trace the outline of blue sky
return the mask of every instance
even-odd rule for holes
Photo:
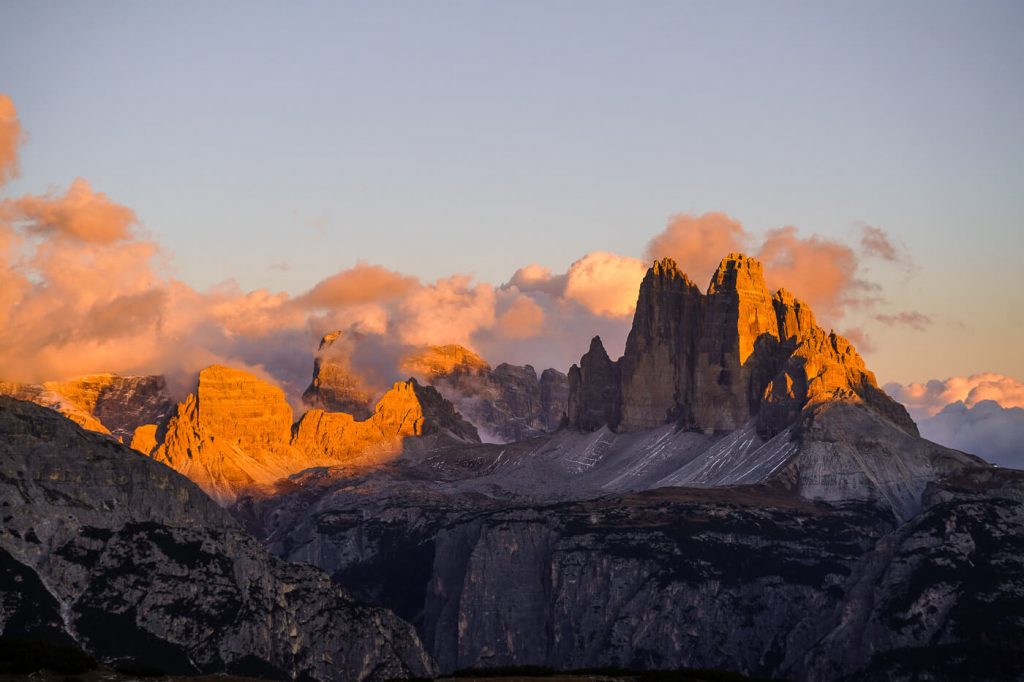
[[[76,175],[137,212],[150,234],[170,251],[173,274],[200,289],[232,277],[243,287],[301,292],[325,276],[364,260],[430,279],[461,271],[500,284],[520,266],[536,261],[559,272],[584,253],[600,249],[637,257],[673,213],[726,211],[752,232],[788,225],[836,239],[852,239],[861,224],[879,225],[914,254],[914,274],[877,272],[893,309],[921,310],[939,320],[930,333],[873,327],[872,336],[886,351],[872,361],[885,379],[907,380],[986,370],[1024,376],[1024,277],[1019,263],[1024,237],[1024,5],[1019,2],[648,2],[238,3],[7,2],[0,5],[0,91],[11,95],[30,137],[11,194],[67,186]]]

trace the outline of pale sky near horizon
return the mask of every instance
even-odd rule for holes
[[[29,137],[21,152],[21,176],[6,189],[13,194],[65,187],[77,176],[136,211],[149,234],[172,254],[172,274],[201,290],[229,278],[244,287],[298,292],[362,260],[430,280],[460,271],[497,285],[533,261],[560,272],[586,252],[607,251],[638,257],[672,214],[726,211],[753,233],[788,225],[832,239],[852,241],[863,224],[881,227],[914,256],[913,270],[871,272],[887,299],[875,312],[921,311],[935,320],[926,331],[877,324],[866,313],[846,320],[869,331],[877,350],[865,354],[882,381],[913,381],[991,370],[1024,379],[1024,40],[1024,2],[585,2],[289,3],[0,2],[0,91],[11,96]]]

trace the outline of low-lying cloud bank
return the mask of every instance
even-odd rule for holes
[[[905,404],[917,422],[923,436],[940,444],[978,455],[991,462],[1005,467],[1024,468],[1024,382],[1004,375],[993,373],[980,373],[965,377],[961,376],[906,385],[888,384],[884,387],[889,394]]]
[[[863,264],[873,261],[907,267],[906,255],[878,228],[865,226],[856,244],[846,244],[785,226],[762,235],[749,234],[737,220],[723,213],[675,216],[650,242],[643,259],[603,252],[587,253],[559,274],[533,263],[519,268],[500,286],[477,281],[469,274],[457,274],[431,282],[375,264],[359,263],[323,279],[298,296],[265,290],[243,291],[232,282],[202,292],[177,279],[162,265],[168,260],[158,244],[145,236],[136,213],[78,178],[64,191],[0,198],[0,379],[14,381],[64,379],[90,372],[108,371],[123,374],[162,373],[183,389],[199,369],[214,362],[250,369],[279,383],[294,399],[308,383],[315,346],[322,334],[336,329],[358,331],[371,340],[352,361],[378,387],[400,376],[395,360],[406,350],[427,344],[460,343],[493,361],[566,369],[587,348],[590,337],[599,333],[612,355],[622,350],[641,281],[650,258],[673,256],[697,283],[706,283],[721,258],[730,251],[746,251],[764,259],[770,287],[787,287],[810,302],[825,325],[836,325],[850,309],[874,305],[882,298],[879,286],[865,279]],[[0,94],[0,192],[18,172],[18,149],[26,137],[12,100]]]

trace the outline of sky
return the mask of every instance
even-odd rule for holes
[[[291,3],[7,2],[0,4],[0,92],[11,99],[22,131],[17,173],[0,191],[17,208],[33,261],[22,284],[35,293],[72,262],[107,286],[103,266],[144,261],[151,266],[113,277],[128,291],[97,315],[100,293],[74,291],[80,305],[53,318],[91,311],[90,329],[68,324],[60,339],[20,337],[4,347],[7,371],[28,345],[52,344],[50,354],[38,353],[40,372],[79,371],[88,360],[107,370],[125,351],[100,344],[70,363],[70,339],[115,332],[142,344],[120,326],[178,328],[179,337],[215,336],[194,361],[231,358],[270,369],[271,360],[239,345],[246,333],[281,355],[329,327],[355,319],[398,331],[404,342],[437,341],[443,332],[487,352],[490,362],[566,362],[582,353],[592,332],[623,337],[641,258],[680,253],[701,261],[712,246],[738,246],[775,262],[780,283],[811,299],[820,318],[851,336],[881,381],[905,384],[987,373],[1024,378],[1024,276],[1020,264],[1024,235],[1024,5],[1018,2],[585,2]],[[87,250],[66,241],[84,222],[51,226],[55,201],[93,206],[113,225],[110,241],[89,233]],[[147,351],[119,370],[165,368],[167,349]],[[535,331],[540,324],[560,324],[576,334],[561,344]],[[353,298],[352,287],[384,287],[390,303]],[[687,244],[686,235],[703,235],[702,249],[660,252],[653,245]],[[157,320],[137,311],[158,299],[168,306]],[[440,300],[451,305],[439,319],[422,314]],[[37,310],[54,312],[53,299],[40,298]],[[609,288],[625,287],[625,305]]]

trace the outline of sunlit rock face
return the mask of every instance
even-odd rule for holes
[[[136,429],[131,445],[188,477],[219,502],[229,504],[242,491],[264,486],[310,467],[346,464],[379,464],[400,454],[405,438],[436,434],[458,441],[479,442],[476,432],[434,388],[421,386],[414,380],[397,383],[383,396],[368,419],[358,421],[352,414],[311,409],[293,426],[293,413],[281,389],[247,372],[222,366],[212,366],[200,371],[196,390],[183,401],[164,429],[149,424]]]
[[[214,498],[222,502],[230,501],[238,490],[276,480],[311,464],[312,460],[302,451],[291,446],[292,411],[280,389],[246,372],[222,366],[212,366],[200,371],[196,391],[179,404],[175,415],[169,422],[159,445],[150,453],[152,457],[190,478]]]
[[[857,352],[845,338],[819,328],[808,305],[784,290],[769,294],[760,262],[740,254],[731,254],[723,260],[713,276],[706,295],[702,295],[670,258],[653,264],[641,286],[636,313],[623,358],[613,363],[593,347],[571,371],[569,425],[589,431],[605,425],[620,431],[642,430],[668,423],[709,433],[730,432],[756,418],[760,434],[770,437],[794,423],[803,409],[824,400],[854,400],[862,403],[910,433],[918,433],[906,410],[883,392]],[[621,372],[621,381],[616,388],[613,366]]]
[[[487,373],[491,369],[489,364],[477,354],[462,346],[455,344],[429,346],[406,355],[402,360],[400,369],[404,374],[424,377],[428,381],[453,374],[466,375]]]
[[[129,443],[136,428],[146,423],[155,424],[165,422],[175,407],[167,393],[165,379],[160,376],[120,376],[112,374],[94,374],[63,382],[50,381],[39,385],[0,382],[0,393],[46,406],[63,414],[88,430],[110,434],[125,443]]]
[[[186,477],[103,436],[84,431],[57,413],[26,402],[0,397],[0,507],[5,511],[0,540],[0,628],[3,634],[75,643],[109,664],[130,661],[182,675],[229,673],[277,679],[372,680],[431,675],[432,665],[411,628],[385,609],[358,605],[323,573],[307,565],[288,564],[270,555]]]
[[[480,442],[476,429],[462,418],[449,403],[432,387],[419,385],[415,380],[396,383],[378,402],[371,417],[363,421],[356,421],[352,415],[312,410],[304,414],[295,426],[292,445],[304,453],[314,461],[325,464],[378,464],[388,461],[401,453],[404,438],[436,434],[450,436],[459,441]]]
[[[372,395],[360,376],[352,370],[350,361],[353,343],[358,342],[361,335],[353,332],[348,333],[337,331],[325,335],[320,342],[314,362],[313,377],[310,385],[302,395],[303,402],[309,409],[319,409],[329,412],[345,412],[357,419],[366,419],[372,412]]]

